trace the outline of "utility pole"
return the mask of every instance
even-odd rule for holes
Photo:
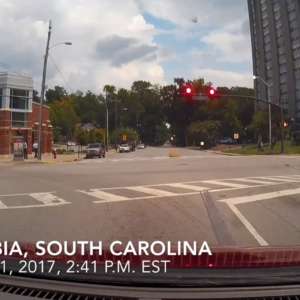
[[[46,49],[44,57],[43,74],[41,90],[40,104],[39,111],[39,122],[38,141],[38,159],[41,160],[42,158],[42,129],[43,115],[42,117],[44,99],[45,95],[45,87],[47,68],[47,63],[48,59],[50,42],[51,36],[52,24],[50,19],[49,23],[48,36],[47,40]]]
[[[284,124],[284,119],[283,108],[280,100],[280,128],[281,144],[281,149],[280,153],[283,154],[284,152],[284,126],[283,128]]]
[[[109,115],[108,102],[108,98],[107,91],[105,97],[106,113],[106,151],[108,152],[109,136]]]
[[[271,85],[268,85],[268,109],[269,125],[269,146],[271,150],[272,148],[272,117],[271,100]]]

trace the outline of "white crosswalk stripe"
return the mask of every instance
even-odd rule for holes
[[[262,180],[255,179],[251,178],[238,178],[240,179],[235,179],[235,181],[248,183],[252,183],[264,185],[269,185],[273,183],[272,181]]]
[[[300,181],[296,178],[282,178],[273,176],[271,177],[257,177],[255,178],[270,180],[280,182],[296,182]]]
[[[167,197],[179,195],[176,193],[175,193],[158,189],[148,187],[140,186],[135,186],[133,187],[126,187],[126,189],[138,192],[142,192],[143,193],[152,195],[156,196],[160,196],[162,197],[167,196]]]
[[[100,189],[92,189],[88,191],[78,190],[80,192],[96,198],[101,200],[94,203],[100,202],[107,201],[120,201],[129,200],[130,198],[123,196],[118,195],[111,193],[106,192]]]
[[[176,183],[170,183],[172,184],[168,184],[166,185],[172,187],[176,188],[180,188],[196,191],[201,191],[208,190],[208,188],[207,187],[191,185],[192,184]]]
[[[209,184],[225,186],[233,188],[246,188],[250,186],[248,185],[240,184],[228,182],[215,180],[205,180],[207,181],[203,181],[201,182]]]

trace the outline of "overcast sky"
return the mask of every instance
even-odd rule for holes
[[[216,85],[237,86],[235,85],[252,87],[252,65],[247,0],[73,0],[0,0],[0,71],[9,71],[29,73],[33,76],[36,90],[40,90],[43,54],[45,50],[48,22],[49,18],[53,21],[52,45],[64,41],[71,41],[73,46],[60,46],[52,49],[49,64],[47,83],[49,87],[56,85],[64,85],[68,91],[89,90],[99,92],[105,84],[113,84],[119,87],[129,87],[134,80],[148,80],[154,83],[164,84],[172,82],[174,77],[195,78],[202,77]]]

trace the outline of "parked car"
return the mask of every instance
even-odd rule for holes
[[[104,145],[100,143],[92,143],[94,144],[89,144],[86,149],[86,158],[92,158],[96,157],[101,158],[103,157],[104,158],[106,153]]]
[[[137,149],[145,149],[145,144],[141,143],[137,145]]]
[[[220,140],[219,139],[219,144],[223,144],[230,145],[236,144],[236,141],[230,137],[226,137],[224,138]]]
[[[127,144],[121,144],[120,146],[119,144],[118,151],[121,153],[125,152],[129,152],[131,151],[131,147]]]

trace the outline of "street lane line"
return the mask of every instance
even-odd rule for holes
[[[67,202],[63,199],[54,195],[51,193],[30,193],[29,196],[42,203],[47,206],[63,204]]]
[[[96,198],[101,200],[103,200],[99,202],[105,201],[111,202],[116,201],[120,201],[129,200],[130,198],[123,196],[118,195],[111,193],[109,193],[99,189],[92,189],[88,191],[81,190],[77,190],[80,192]],[[100,201],[96,201],[98,202]]]
[[[253,195],[249,196],[236,197],[219,200],[221,202],[225,202],[236,205],[246,203],[258,201],[271,199],[300,194],[300,187],[296,189],[281,190],[279,191],[266,193]]]
[[[215,185],[219,185],[226,186],[234,188],[247,188],[251,186],[247,185],[239,184],[227,182],[214,180],[205,180],[207,181],[202,181],[202,183],[206,183]],[[234,180],[233,178],[232,180]]]
[[[235,179],[233,180],[238,181],[258,184],[265,185],[271,185],[275,182],[267,181],[260,180],[249,178],[238,178],[240,179]]]
[[[261,246],[267,246],[269,245],[267,241],[257,232],[253,225],[249,222],[235,205],[231,203],[227,203],[230,209],[252,235]]]
[[[167,184],[167,186],[178,188],[186,189],[196,191],[200,191],[198,192],[202,191],[207,190],[209,189],[206,187],[192,185],[180,183],[169,183],[171,184]]]
[[[156,189],[148,187],[140,186],[136,186],[134,187],[126,187],[126,189],[127,189],[152,195],[161,197],[172,196],[178,196],[181,194],[177,193],[174,193],[167,191]]]

